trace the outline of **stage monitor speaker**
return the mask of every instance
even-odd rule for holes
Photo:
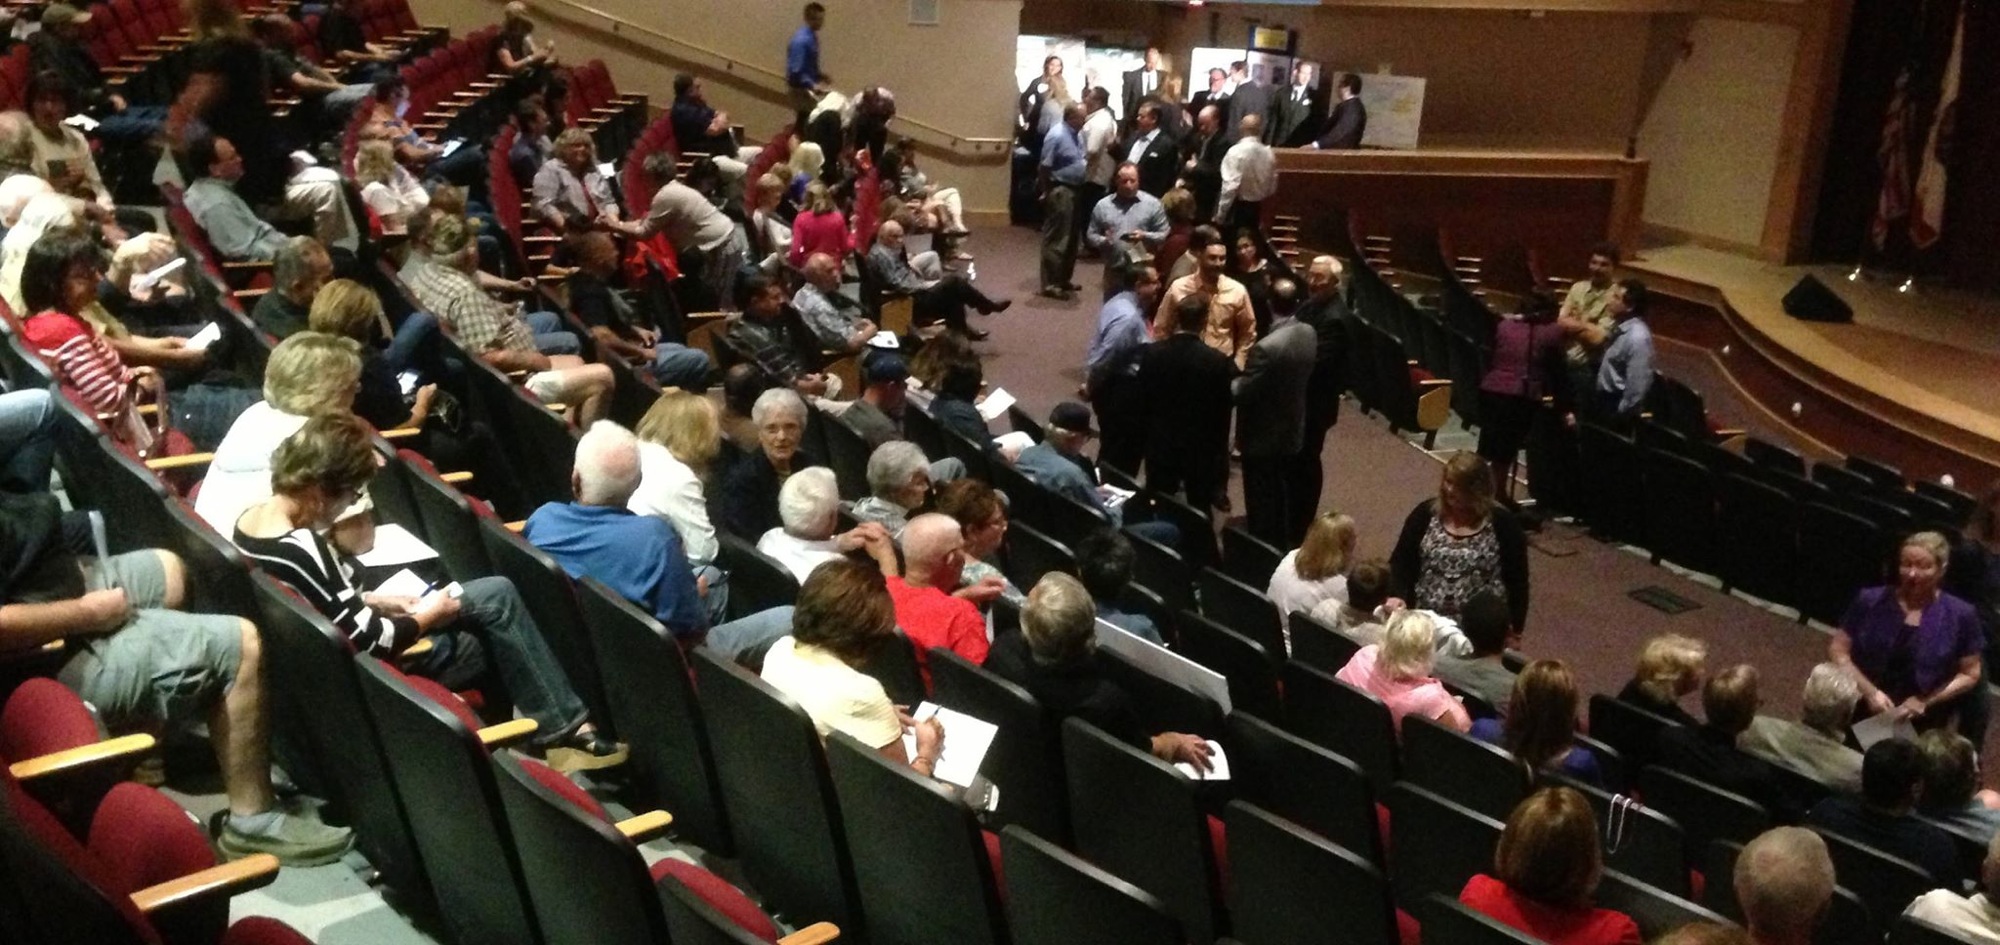
[[[1816,322],[1847,323],[1853,320],[1852,308],[1816,277],[1808,273],[1783,297],[1782,304],[1785,312],[1798,319]]]

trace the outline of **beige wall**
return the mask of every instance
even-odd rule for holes
[[[845,93],[877,83],[895,91],[900,115],[937,129],[901,129],[919,138],[931,178],[960,188],[969,210],[1005,211],[1008,173],[1004,143],[954,143],[953,139],[1004,139],[1011,135],[1014,92],[1011,79],[1021,0],[938,0],[939,26],[908,25],[908,0],[832,0],[822,39],[822,65]],[[587,9],[556,0],[528,0],[538,24],[537,39],[554,37],[561,60],[577,64],[597,57],[605,60],[622,91],[647,93],[657,108],[670,104],[673,74],[689,70],[704,78],[711,104],[728,112],[753,141],[762,141],[791,119],[782,80],[786,42],[798,25],[802,1],[780,0],[582,0]],[[412,0],[421,21],[446,25],[459,34],[499,20],[501,0]],[[662,33],[678,42],[664,41],[646,31]]]
[[[1766,209],[1779,155],[1779,142],[1799,32],[1789,25],[1700,18],[1694,22],[1683,58],[1671,66],[1643,123],[1638,150],[1652,162],[1644,217],[1647,224],[1730,248],[1755,252],[1764,235]]]

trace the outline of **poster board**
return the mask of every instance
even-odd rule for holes
[[[1084,73],[1090,85],[1103,87],[1108,92],[1108,107],[1115,118],[1123,122],[1124,92],[1124,73],[1142,68],[1144,64],[1144,51],[1140,49],[1095,46],[1086,48],[1084,59]],[[1073,85],[1072,93],[1080,95],[1082,91]]]
[[[1409,150],[1418,146],[1426,80],[1421,77],[1357,73],[1362,80],[1361,99],[1367,111],[1367,122],[1362,142],[1362,147]]]
[[[1220,69],[1226,74],[1233,62],[1246,59],[1245,50],[1238,48],[1208,47],[1195,47],[1189,53],[1184,92],[1187,101],[1191,101],[1194,95],[1208,89],[1207,73],[1211,68]]]
[[[1073,97],[1080,98],[1086,73],[1086,49],[1084,40],[1066,37],[1021,35],[1017,39],[1015,75],[1016,79],[1015,88],[1017,95],[1042,74],[1044,60],[1052,54],[1063,61],[1063,76]]]

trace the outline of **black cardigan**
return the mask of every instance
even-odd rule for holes
[[[1503,506],[1496,505],[1491,512],[1491,521],[1498,544],[1502,581],[1512,622],[1516,632],[1525,632],[1525,620],[1529,604],[1530,583],[1525,532],[1512,512]],[[1414,606],[1421,606],[1414,599],[1414,588],[1422,568],[1421,540],[1435,515],[1436,499],[1427,499],[1417,505],[1407,517],[1390,561],[1393,592]]]

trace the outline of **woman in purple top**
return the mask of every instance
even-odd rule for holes
[[[1554,323],[1558,309],[1553,297],[1538,291],[1523,300],[1519,313],[1502,318],[1496,328],[1491,363],[1479,386],[1481,431],[1477,452],[1492,466],[1500,494],[1509,493],[1505,486],[1554,371],[1564,345],[1564,331]]]
[[[1874,714],[1892,710],[1921,727],[1940,727],[1959,715],[1961,724],[1983,718],[1984,712],[1967,713],[1963,700],[1978,698],[1985,639],[1972,605],[1938,588],[1949,558],[1949,545],[1939,532],[1919,532],[1906,539],[1900,548],[1897,585],[1864,588],[1851,604],[1829,646],[1830,660],[1851,670],[1862,690],[1865,713]],[[1984,733],[1964,733],[1977,740]]]

